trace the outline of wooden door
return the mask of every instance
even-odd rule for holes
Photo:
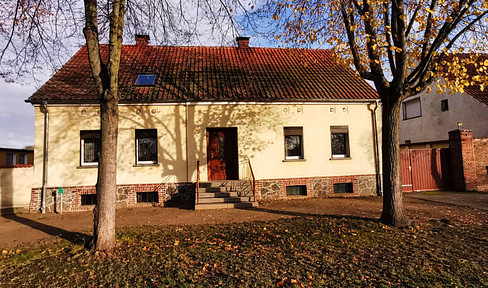
[[[238,166],[237,143],[237,128],[207,128],[207,160],[208,180],[238,180]]]

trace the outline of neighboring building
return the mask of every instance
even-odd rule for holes
[[[24,149],[4,148],[0,148],[0,167],[13,167],[21,165],[32,165],[34,160],[34,151],[30,149]]]
[[[437,87],[433,83],[431,92],[427,93],[423,92],[417,95],[407,98],[402,104],[400,124],[400,143],[403,147],[418,148],[447,148],[449,145],[449,140],[448,132],[455,129],[468,129],[472,130],[472,136],[476,138],[484,137],[488,137],[488,87],[481,91],[479,86],[472,86],[466,87],[464,93],[456,92],[457,93],[448,92],[437,94]],[[468,72],[472,75],[478,75],[478,72],[468,67]],[[488,55],[483,55],[481,59],[488,60]]]
[[[239,37],[237,47],[173,47],[148,45],[148,36],[137,36],[136,45],[123,45],[119,81],[120,109],[118,142],[117,203],[121,206],[130,206],[146,202],[161,203],[172,200],[195,202],[195,184],[199,173],[201,184],[197,198],[198,203],[238,201],[243,199],[213,199],[218,193],[252,198],[241,190],[247,183],[254,184],[257,199],[275,199],[306,196],[363,196],[377,195],[376,181],[379,169],[376,125],[380,118],[377,93],[351,70],[335,63],[329,50],[288,49],[248,47],[249,38]],[[87,57],[87,49],[83,47],[43,86],[27,100],[35,106],[35,183],[32,191],[31,210],[39,209],[41,200],[45,112],[49,114],[48,129],[47,209],[51,209],[56,199],[51,195],[60,188],[64,188],[64,211],[91,209],[94,203],[100,133],[99,107]],[[107,45],[101,45],[102,57],[107,58]],[[47,109],[41,109],[42,102],[47,102]],[[201,166],[197,174],[197,160]]]

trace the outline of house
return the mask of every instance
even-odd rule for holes
[[[400,127],[400,142],[403,147],[416,148],[447,148],[449,145],[449,140],[448,132],[459,128],[472,130],[472,136],[476,138],[484,137],[488,137],[488,89],[481,91],[479,86],[469,86],[464,89],[464,93],[448,91],[438,94],[436,84],[431,85],[432,91],[429,93],[423,92],[417,95],[410,97],[403,101],[402,105]],[[467,72],[472,76],[479,75],[480,72],[469,66]],[[488,54],[480,55],[481,61],[488,60]],[[457,57],[462,57],[469,54],[462,54]]]
[[[330,50],[286,49],[249,47],[249,37],[238,37],[236,47],[177,47],[149,45],[149,36],[138,35],[135,45],[123,45],[119,78],[120,112],[118,141],[117,202],[118,206],[153,205],[187,202],[196,204],[195,208],[237,207],[239,202],[251,204],[260,199],[283,199],[324,196],[377,196],[377,181],[379,176],[378,146],[380,110],[376,91],[352,71],[336,63]],[[64,211],[92,209],[95,201],[98,153],[100,146],[100,123],[96,92],[87,60],[87,49],[83,46],[58,72],[26,101],[35,106],[35,183],[32,191],[31,210],[40,209],[43,183],[47,192],[46,209],[52,210],[57,200],[56,192],[62,187]],[[43,178],[44,155],[47,160],[47,177]],[[101,45],[102,57],[107,58],[107,45]]]
[[[31,149],[24,149],[4,148],[0,148],[0,168],[13,167],[21,165],[33,165],[34,151]]]
[[[29,207],[32,186],[33,172],[34,151],[29,149],[0,148],[0,214],[9,214],[15,212],[15,209],[24,209]]]

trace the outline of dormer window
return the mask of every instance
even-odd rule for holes
[[[155,74],[139,74],[134,84],[134,85],[141,86],[149,86],[154,85],[156,76]]]

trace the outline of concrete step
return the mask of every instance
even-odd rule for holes
[[[199,200],[199,204],[214,203],[229,203],[244,202],[248,202],[251,200],[253,200],[249,197],[220,197],[212,198],[208,197],[204,198],[201,197]]]
[[[238,193],[236,192],[221,192],[213,193],[201,192],[200,194],[199,192],[199,197],[202,198],[207,198],[224,197],[238,197]]]
[[[239,185],[240,182],[246,180],[213,180],[210,182],[200,182],[199,185],[200,188],[215,187],[229,187]]]
[[[208,187],[204,188],[199,188],[199,193],[208,193],[225,192],[232,192],[231,189],[231,187]]]
[[[205,210],[218,209],[239,208],[247,208],[256,207],[258,206],[258,202],[238,202],[236,203],[216,203],[200,204],[196,204],[195,206],[195,210]]]

